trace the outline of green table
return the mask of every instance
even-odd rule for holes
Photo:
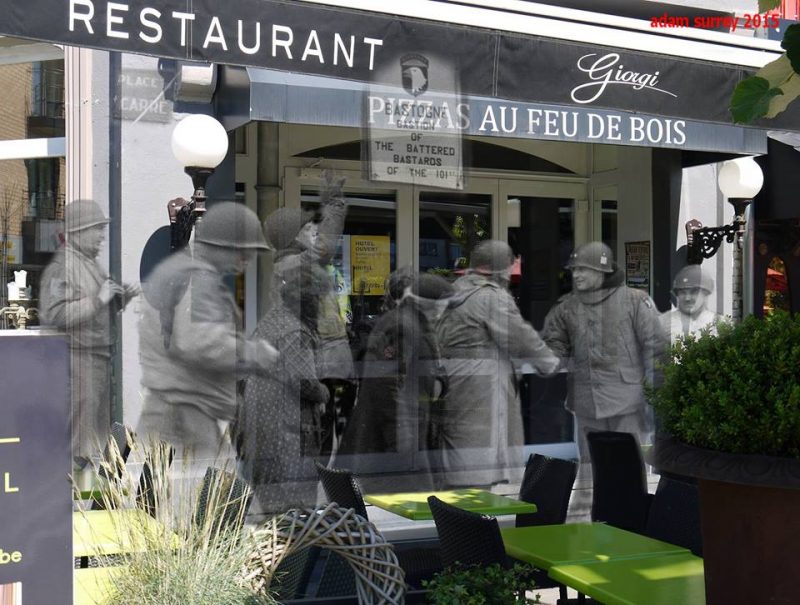
[[[114,576],[125,572],[126,567],[99,567],[95,568],[74,569],[73,598],[74,605],[111,605],[110,599]]]
[[[73,529],[72,536],[74,557],[85,557],[118,554],[129,552],[140,552],[168,543],[167,529],[152,517],[140,509],[116,509],[112,510],[80,511],[73,513]],[[173,544],[177,545],[177,536],[172,534]]]
[[[607,605],[705,605],[705,589],[703,559],[690,554],[673,554],[632,559],[616,559],[604,562],[557,565],[550,568],[548,572],[553,579]]]
[[[535,513],[537,509],[535,504],[524,502],[492,493],[486,490],[474,488],[468,488],[447,491],[433,492],[421,492],[366,495],[365,500],[369,503],[411,520],[432,520],[432,514],[427,503],[427,498],[433,495],[445,502],[465,510],[477,513],[497,516],[502,515],[512,515],[524,513]]]
[[[579,523],[575,524],[550,525],[513,528],[502,528],[501,532],[507,554],[516,559],[532,564],[538,568],[546,570],[556,565],[575,563],[586,563],[618,559],[689,553],[687,549],[600,523]]]

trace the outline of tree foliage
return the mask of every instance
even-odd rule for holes
[[[730,110],[735,123],[749,124],[760,118],[773,118],[786,109],[790,103],[800,96],[800,24],[793,24],[786,29],[781,45],[785,52],[777,59],[767,64],[750,77],[743,79],[736,87],[731,98]],[[779,0],[759,0],[759,8],[762,12],[776,8],[780,4]]]

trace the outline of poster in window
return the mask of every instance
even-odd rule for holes
[[[630,287],[639,289],[649,292],[650,288],[650,241],[625,242],[625,263],[626,285]]]
[[[351,245],[352,285],[354,294],[375,295],[384,295],[384,283],[390,272],[390,236],[351,236],[350,241]]]

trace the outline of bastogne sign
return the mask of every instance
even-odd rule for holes
[[[726,102],[736,84],[752,72],[740,67],[538,37],[433,23],[298,1],[266,0],[241,0],[225,3],[214,0],[30,0],[6,3],[0,18],[0,34],[67,44],[185,60],[249,66],[334,77],[381,85],[380,74],[389,73],[400,57],[409,54],[451,57],[461,95],[490,98],[618,110],[684,119],[731,124]]]

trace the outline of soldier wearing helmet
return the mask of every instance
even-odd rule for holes
[[[97,258],[105,238],[108,221],[99,205],[94,200],[75,200],[65,206],[65,245],[58,250],[42,275],[40,291],[40,309],[43,323],[70,334],[72,382],[72,446],[76,470],[85,467],[89,459],[97,455],[110,434],[111,412],[108,369],[113,341],[111,326],[111,314],[122,310],[138,292],[138,286],[119,284],[110,279],[105,269],[98,263]]]
[[[519,480],[523,457],[524,435],[516,367],[526,362],[545,375],[556,372],[560,362],[530,324],[524,320],[508,288],[514,259],[513,251],[505,242],[490,240],[479,243],[471,252],[469,272],[454,282],[455,289],[441,318],[437,330],[448,390],[440,416],[439,437],[443,463],[447,471],[445,479],[450,486],[483,485]]]
[[[546,316],[543,333],[545,340],[555,353],[567,361],[569,369],[567,407],[576,417],[578,446],[581,463],[581,479],[590,479],[591,472],[586,432],[593,430],[613,430],[633,433],[642,442],[647,441],[652,430],[652,416],[645,401],[643,384],[655,378],[655,362],[666,350],[667,342],[659,323],[659,315],[653,302],[645,292],[624,285],[623,274],[616,265],[611,249],[603,242],[592,242],[578,247],[571,255],[566,267],[572,271],[573,290],[559,300]]]
[[[672,342],[690,334],[695,334],[707,328],[712,334],[716,333],[716,323],[724,318],[707,308],[707,300],[713,289],[713,280],[702,269],[700,265],[687,265],[678,272],[673,280],[672,291],[677,306],[661,315],[661,322],[663,330],[670,335]]]
[[[143,286],[146,301],[140,319],[140,359],[145,401],[137,433],[166,441],[191,456],[194,462],[232,455],[220,427],[234,419],[237,402],[237,381],[243,374],[268,370],[277,358],[277,352],[266,340],[246,337],[242,334],[240,313],[232,292],[225,282],[225,276],[241,273],[257,253],[269,250],[257,215],[241,203],[220,202],[210,206],[202,222],[197,224],[193,246],[170,255],[156,267]]]

